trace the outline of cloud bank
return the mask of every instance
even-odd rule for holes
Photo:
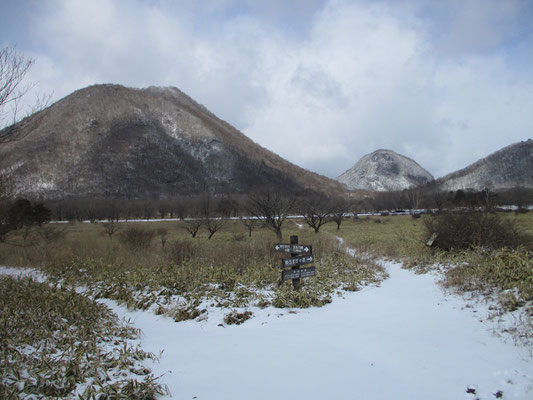
[[[257,142],[300,166],[331,177],[341,174],[365,154],[380,148],[392,149],[415,160],[437,177],[463,167],[504,146],[533,136],[533,36],[531,3],[525,0],[493,1],[328,1],[262,2],[241,0],[201,1],[54,0],[39,2],[26,1],[16,9],[2,10],[17,13],[21,21],[19,32],[14,28],[2,33],[6,44],[17,44],[18,49],[37,59],[31,78],[39,82],[40,91],[54,92],[56,100],[79,88],[96,83],[117,83],[135,87],[158,85],[178,87]]]

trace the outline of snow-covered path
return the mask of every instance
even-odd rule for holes
[[[171,319],[146,312],[131,312],[111,302],[107,302],[119,315],[128,319],[144,331],[142,343],[145,350],[157,354],[163,350],[160,363],[150,366],[169,388],[174,399],[219,399],[388,399],[406,400],[494,399],[500,390],[504,399],[533,399],[533,363],[525,349],[503,342],[490,332],[490,323],[478,321],[485,315],[482,309],[477,313],[464,308],[465,302],[457,297],[443,294],[431,275],[418,275],[400,268],[399,264],[387,263],[390,277],[380,288],[370,288],[338,298],[325,307],[291,312],[274,308],[254,309],[254,318],[239,326],[218,326],[226,310],[217,315],[210,313],[208,321],[175,323]],[[475,389],[476,394],[466,394],[467,388]]]

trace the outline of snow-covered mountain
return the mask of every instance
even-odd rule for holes
[[[530,139],[503,148],[496,152],[476,162],[465,168],[447,175],[438,179],[435,183],[441,191],[451,191],[471,189],[476,190],[482,190],[487,187],[493,189],[505,189],[517,187],[533,188],[533,141]]]
[[[351,168],[336,178],[338,181],[345,184],[351,190],[360,189],[376,191],[392,191],[403,190],[411,187],[422,186],[433,180],[433,176],[413,160],[390,150],[380,149],[364,156]]]
[[[34,198],[61,198],[73,196],[84,196],[118,198],[160,198],[206,192],[217,193],[245,193],[266,187],[303,194],[310,191],[320,191],[331,194],[344,192],[345,188],[338,182],[303,169],[285,160],[255,143],[229,124],[219,119],[204,107],[176,88],[160,88],[134,89],[116,85],[95,85],[77,91],[54,104],[37,116],[25,121],[21,131],[22,140],[0,146],[0,178],[11,180],[13,195]]]

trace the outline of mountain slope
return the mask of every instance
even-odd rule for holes
[[[533,142],[530,138],[529,140],[507,146],[492,154],[476,162],[465,168],[447,175],[438,179],[435,183],[440,190],[447,191],[452,191],[469,189],[482,190],[487,187],[494,189],[502,189],[511,188],[519,186],[529,188],[533,188]]]
[[[215,193],[246,193],[264,187],[273,187],[279,190],[292,190],[296,192],[321,191],[333,194],[344,192],[343,186],[337,182],[298,167],[258,145],[230,125],[221,120],[176,88],[160,88],[134,89],[116,85],[96,85],[77,91],[52,105],[38,122],[24,124],[29,133],[23,140],[0,146],[0,175],[11,179],[14,196],[57,198],[73,196],[124,198],[157,198],[199,193],[207,191]]]
[[[337,179],[338,181],[345,184],[351,190],[360,189],[378,191],[392,191],[401,190],[416,186],[421,186],[433,180],[433,176],[413,160],[390,150],[380,149],[364,156],[351,168],[342,174]]]

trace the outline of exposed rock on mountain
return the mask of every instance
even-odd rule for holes
[[[529,140],[513,144],[502,149],[480,160],[461,170],[452,173],[438,179],[435,183],[440,190],[447,191],[465,190],[469,189],[478,190],[482,190],[486,188],[495,189],[504,189],[518,187],[533,188],[533,142],[530,138]]]
[[[0,175],[11,180],[14,196],[39,197],[48,199],[75,196],[122,198],[161,198],[208,191],[216,193],[246,193],[259,188],[268,186],[287,191],[321,191],[329,193],[341,193],[346,189],[337,182],[300,168],[258,145],[176,88],[131,89],[116,85],[95,85],[75,92],[49,107],[44,118],[35,118],[36,122],[26,121],[24,128],[30,133],[19,141],[0,146]]]
[[[413,160],[390,150],[385,150],[381,149],[373,152],[362,157],[353,167],[342,174],[337,179],[338,181],[345,184],[351,190],[360,189],[378,191],[392,191],[403,190],[411,187],[422,186],[433,180],[433,176]]]

